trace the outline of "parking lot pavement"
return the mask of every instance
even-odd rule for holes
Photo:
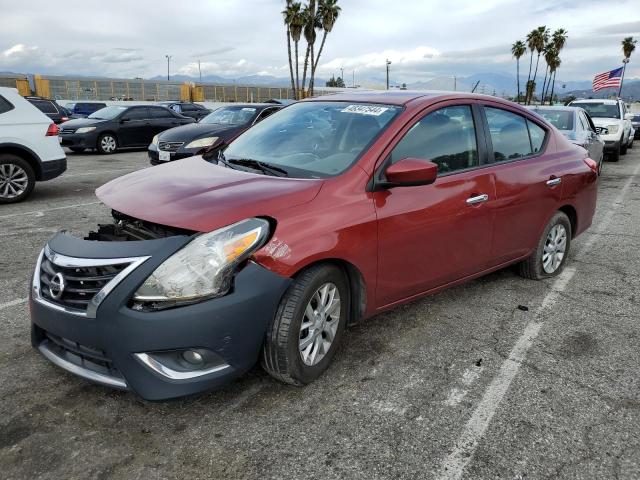
[[[62,227],[82,235],[109,215],[106,208],[97,203],[92,190],[107,180],[147,165],[144,151],[109,156],[69,155],[69,171],[60,179],[37,185],[33,198],[24,203],[0,208],[0,246],[3,253],[0,280],[0,466],[3,478],[263,478],[286,479],[509,478],[640,478],[640,322],[640,149],[636,148],[616,163],[606,163],[600,183],[598,211],[592,228],[574,242],[568,270],[555,280],[536,282],[523,280],[510,268],[380,315],[350,329],[330,371],[313,384],[301,389],[280,384],[258,369],[220,391],[171,402],[147,403],[130,394],[92,385],[52,366],[29,346],[29,320],[24,299],[36,255],[49,236]]]

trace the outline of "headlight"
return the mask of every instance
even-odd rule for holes
[[[157,145],[158,143],[158,136],[160,135],[155,135],[152,140],[151,144],[153,145]]]
[[[185,148],[200,148],[207,147],[212,145],[217,141],[218,137],[206,137],[204,138],[198,139],[193,141],[188,144],[187,144]]]
[[[607,128],[609,134],[613,134],[617,133],[618,129],[619,129],[618,125],[609,125],[605,128]]]
[[[94,131],[96,128],[97,127],[82,127],[78,129],[74,132],[80,134],[87,133]]]
[[[134,309],[150,308],[160,309],[182,304],[187,304],[224,295],[229,291],[236,267],[264,244],[269,232],[269,224],[265,219],[251,218],[197,237],[162,263],[145,281],[134,294]]]

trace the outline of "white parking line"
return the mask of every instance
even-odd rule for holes
[[[24,303],[29,299],[26,298],[21,298],[23,299],[18,299],[14,300],[4,303],[0,304],[0,310],[6,308]]]
[[[480,402],[465,426],[452,451],[443,461],[438,478],[442,480],[460,479],[464,472],[465,467],[469,464],[497,409],[504,398],[512,381],[517,373],[529,349],[541,330],[543,322],[539,320],[542,313],[547,309],[554,305],[576,272],[575,268],[566,268],[557,278],[552,285],[551,290],[544,298],[532,321],[527,324],[523,333],[511,351],[508,358],[503,362],[498,373],[485,392]],[[624,197],[640,171],[640,165],[638,165],[613,202],[611,210],[618,209],[623,203]],[[600,236],[592,234],[575,257],[579,257],[587,253]],[[612,212],[608,212],[603,221],[599,223],[597,231],[606,231],[614,216]]]
[[[74,208],[98,204],[102,202],[96,201],[94,202],[82,203],[78,204],[66,205],[68,206],[55,207],[47,209],[36,210],[32,211],[15,213],[14,214],[0,215],[0,219],[9,218],[27,215],[31,215],[33,214],[41,216],[46,212],[61,210],[70,208]]]

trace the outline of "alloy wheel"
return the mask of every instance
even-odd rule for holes
[[[324,284],[314,293],[306,307],[300,328],[299,347],[301,357],[305,365],[312,366],[318,364],[330,349],[335,337],[340,321],[340,295],[336,284],[329,282]]]
[[[12,199],[20,196],[27,190],[29,182],[28,176],[26,171],[18,165],[9,163],[0,165],[0,197],[7,199]]]
[[[105,135],[100,141],[101,148],[104,152],[108,153],[112,153],[116,148],[116,142],[115,138],[109,135]]]
[[[567,242],[567,232],[563,224],[556,224],[549,232],[547,236],[542,257],[543,268],[546,273],[551,274],[557,270],[561,264],[565,254]]]

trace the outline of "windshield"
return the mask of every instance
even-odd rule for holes
[[[592,118],[610,118],[621,119],[619,109],[617,104],[609,104],[593,102],[573,102],[569,105],[573,106],[580,107],[587,111]]]
[[[202,124],[212,124],[235,125],[243,125],[252,121],[256,114],[257,109],[252,107],[244,107],[237,106],[233,107],[224,107],[215,111],[203,118],[200,122]]]
[[[574,130],[573,121],[574,116],[573,111],[561,110],[555,110],[549,109],[547,110],[537,109],[534,111],[543,117],[559,130]]]
[[[287,107],[253,127],[239,137],[225,150],[224,155],[228,161],[252,159],[285,169],[289,176],[305,178],[321,178],[340,174],[353,164],[371,142],[389,125],[392,120],[402,109],[396,106],[335,102],[302,102]]]
[[[93,119],[102,119],[109,120],[114,118],[129,107],[123,106],[110,106],[98,110],[87,117]]]

